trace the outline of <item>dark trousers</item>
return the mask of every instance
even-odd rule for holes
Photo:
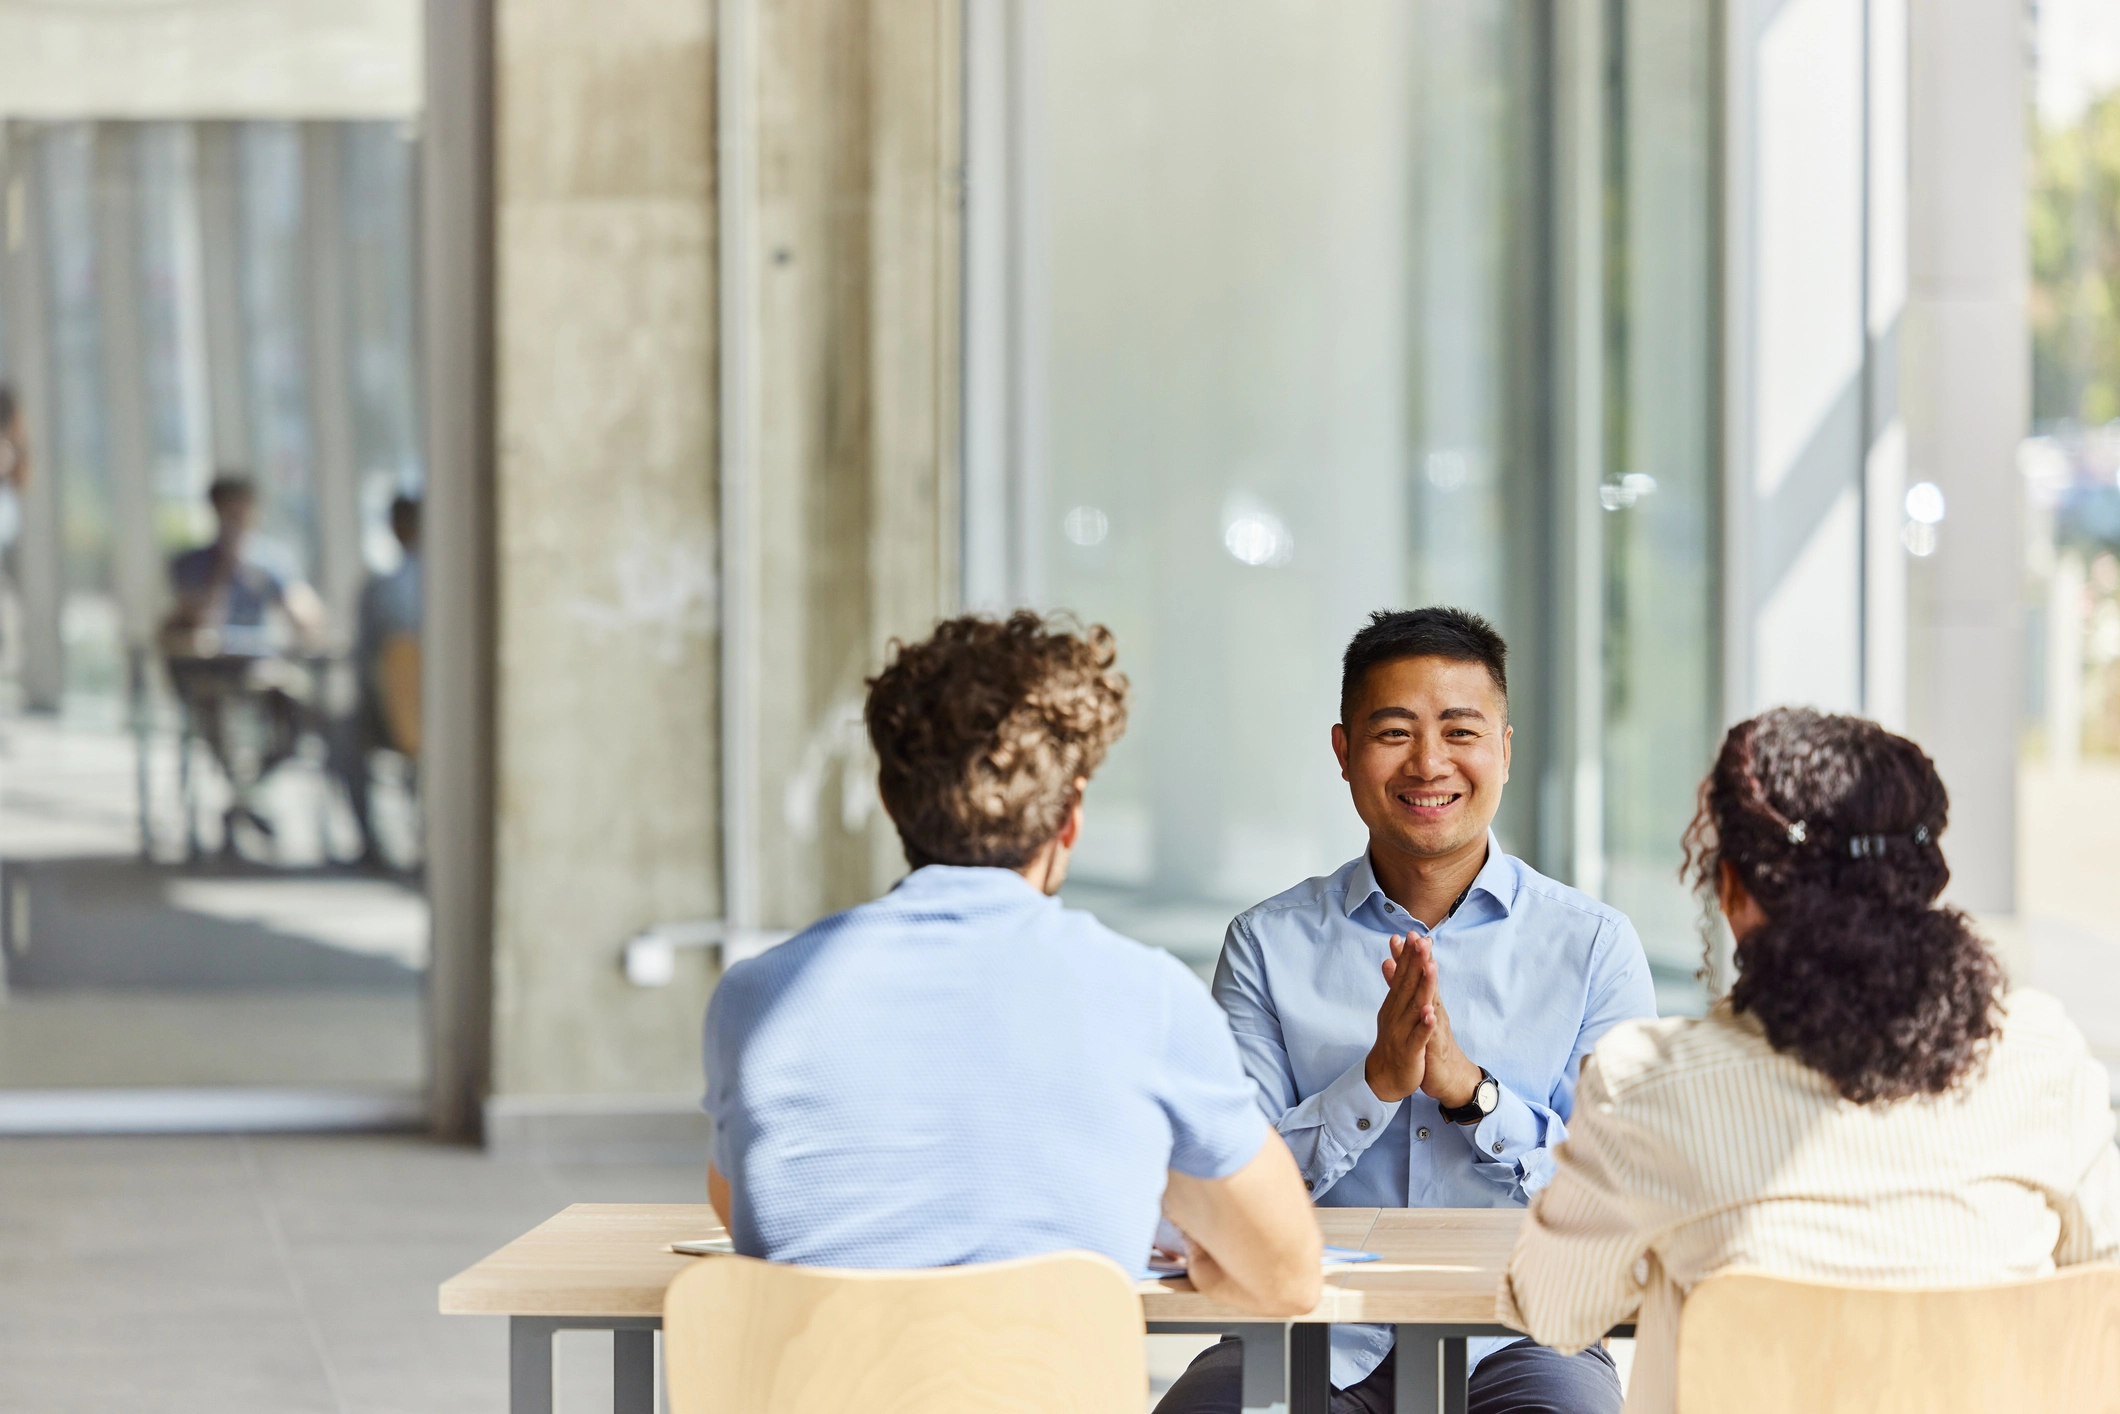
[[[1473,1370],[1468,1385],[1468,1414],[1620,1414],[1622,1391],[1611,1356],[1596,1345],[1575,1356],[1564,1356],[1526,1339],[1492,1352]],[[1238,1414],[1242,1407],[1242,1346],[1230,1336],[1198,1356],[1159,1402],[1154,1414]],[[1331,1414],[1391,1414],[1394,1401],[1395,1350],[1363,1381],[1332,1393]]]

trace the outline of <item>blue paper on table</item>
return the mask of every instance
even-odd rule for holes
[[[1187,1267],[1184,1257],[1159,1253],[1151,1258],[1146,1270],[1147,1278],[1154,1279],[1180,1277],[1186,1275]],[[1379,1254],[1330,1245],[1323,1248],[1322,1265],[1326,1266],[1372,1262],[1380,1260]]]

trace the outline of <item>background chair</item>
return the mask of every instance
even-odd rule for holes
[[[2120,1267],[2084,1265],[2028,1282],[1978,1287],[1905,1289],[1825,1285],[1736,1272],[1700,1282],[1685,1302],[1680,1325],[1677,1374],[1678,1414],[1945,1414],[2019,1410],[2120,1411]]]
[[[1121,1414],[1137,1414],[1147,1398],[1143,1317],[1133,1281],[1113,1261],[1089,1253],[1067,1252],[995,1264],[914,1271],[858,1271],[782,1265],[741,1257],[705,1257],[671,1283],[664,1301],[664,1346],[670,1414],[812,1414],[824,1410],[858,1410],[866,1414]]]

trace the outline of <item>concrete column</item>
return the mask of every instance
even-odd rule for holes
[[[694,1114],[701,1085],[699,1025],[712,974],[693,953],[670,987],[637,989],[619,971],[621,945],[648,926],[718,915],[715,389],[714,56],[710,0],[509,0],[496,9],[495,272],[497,465],[493,1086],[488,1135],[507,1148],[553,1110],[595,1113],[604,1096],[648,1094]]]
[[[149,643],[166,597],[165,561],[157,539],[141,326],[140,233],[135,126],[123,122],[97,126],[94,157],[97,301],[102,354],[103,412],[111,491],[113,577],[125,644],[135,647]]]
[[[216,471],[254,468],[260,464],[253,445],[249,410],[246,327],[242,311],[240,279],[242,228],[239,213],[240,171],[234,123],[215,121],[196,124],[201,282],[211,453]]]
[[[0,279],[4,279],[8,373],[15,384],[21,416],[32,457],[31,481],[22,502],[22,522],[14,556],[17,584],[23,606],[21,671],[24,705],[35,711],[57,711],[64,691],[64,666],[60,616],[63,597],[63,576],[58,463],[52,436],[45,293],[44,227],[38,147],[33,127],[10,124],[0,138],[0,182],[4,182],[4,254],[0,254]]]
[[[793,927],[874,894],[905,868],[894,837],[873,796],[873,766],[859,722],[863,685],[891,636],[919,636],[956,603],[957,509],[959,8],[944,1],[796,0],[758,9],[757,363],[761,654],[757,681],[730,687],[752,695],[760,779],[755,819],[761,922]]]
[[[360,497],[353,436],[346,298],[349,277],[344,204],[343,128],[337,123],[311,122],[301,125],[304,241],[307,267],[305,322],[306,375],[313,485],[315,490],[319,555],[317,587],[329,613],[333,636],[342,640],[350,636],[365,570],[361,549]]]
[[[1978,913],[2014,912],[2017,739],[2023,689],[2021,487],[2013,459],[2028,422],[2026,152],[2029,60],[2024,6],[2017,0],[1911,0],[1908,25],[1909,277],[1901,347],[1908,481],[1937,483],[1947,502],[1934,553],[1910,565],[1907,712],[1912,733],[1934,757],[1951,794],[1952,900]]]
[[[1603,708],[1603,569],[1598,486],[1605,473],[1605,120],[1606,34],[1600,7],[1562,6],[1556,13],[1556,194],[1555,281],[1558,348],[1553,526],[1555,597],[1554,753],[1541,782],[1541,862],[1595,897],[1604,891]]]
[[[1866,292],[1869,370],[1865,419],[1864,630],[1863,706],[1867,714],[1895,731],[1907,730],[1907,551],[1901,542],[1907,474],[1907,438],[1900,397],[1901,343],[1908,277],[1907,0],[1868,0],[1869,130],[1867,164],[1868,242]]]
[[[1726,12],[1726,167],[1725,658],[1724,711],[1732,721],[1779,703],[1859,711],[1863,669],[1863,509],[1865,338],[1865,7],[1845,0],[1734,0]]]
[[[425,6],[420,337],[424,379],[426,482],[423,511],[422,753],[421,776],[432,936],[428,988],[431,1127],[440,1138],[470,1138],[479,1132],[492,1071],[495,599],[494,573],[493,20],[491,0],[432,0]]]

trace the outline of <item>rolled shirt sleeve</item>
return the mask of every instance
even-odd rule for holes
[[[1496,1108],[1477,1125],[1463,1128],[1479,1163],[1474,1171],[1507,1191],[1515,1203],[1526,1203],[1552,1181],[1556,1170],[1553,1150],[1569,1137],[1568,1119],[1574,1112],[1576,1084],[1585,1060],[1606,1033],[1622,1021],[1655,1017],[1654,986],[1638,936],[1629,920],[1616,916],[1600,929],[1587,982],[1587,1004],[1569,1061],[1544,1101],[1528,1098],[1503,1081]]]
[[[1501,1088],[1496,1108],[1476,1125],[1459,1127],[1469,1140],[1480,1163],[1475,1171],[1508,1191],[1514,1200],[1521,1204],[1551,1181],[1554,1165],[1551,1148],[1567,1135],[1566,1123],[1549,1107],[1528,1101],[1504,1084]]]

